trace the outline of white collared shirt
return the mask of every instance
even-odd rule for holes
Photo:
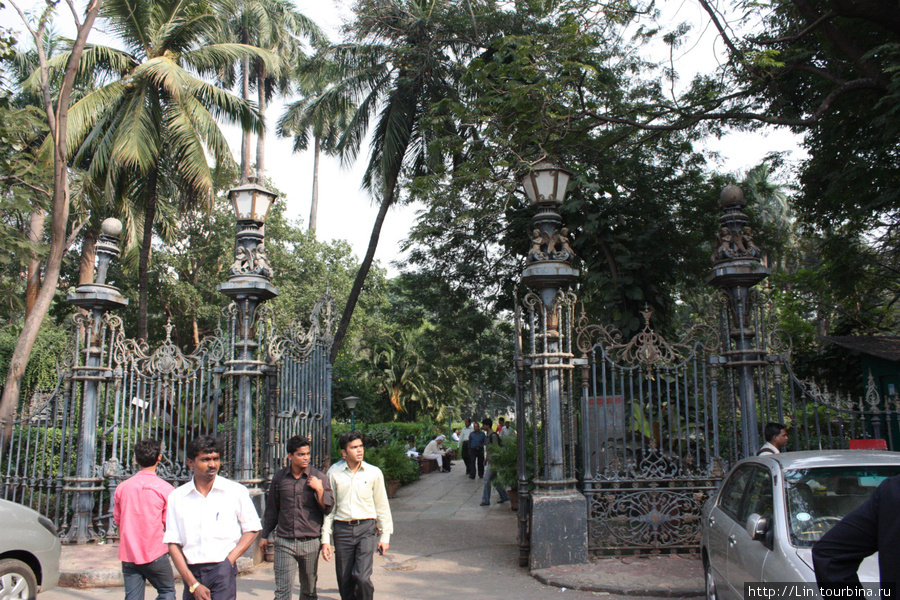
[[[460,443],[468,441],[469,436],[474,430],[474,426],[470,426],[462,428],[459,438]]]
[[[325,518],[322,528],[322,543],[331,543],[334,520],[343,521],[376,518],[381,532],[380,542],[388,543],[393,532],[393,523],[382,471],[377,467],[363,461],[355,473],[348,468],[347,462],[343,460],[331,466],[327,473],[335,498],[335,507]]]
[[[205,497],[196,489],[193,479],[174,490],[168,497],[166,527],[163,542],[180,544],[188,564],[218,563],[225,560],[229,552],[234,549],[243,533],[261,530],[261,522],[246,487],[238,483],[217,475],[209,494]]]

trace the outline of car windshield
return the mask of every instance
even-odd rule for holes
[[[809,547],[845,516],[867,500],[876,487],[885,479],[900,474],[900,465],[870,467],[848,466],[789,470],[785,471],[785,491],[791,541],[794,546]]]

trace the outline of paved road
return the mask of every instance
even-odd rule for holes
[[[415,483],[400,490],[399,497],[391,502],[396,528],[389,552],[385,557],[375,556],[374,582],[377,598],[397,600],[458,600],[463,599],[542,600],[550,598],[577,600],[603,598],[614,600],[620,597],[606,593],[566,590],[542,585],[517,565],[516,521],[507,504],[481,507],[482,479],[470,480],[463,474],[459,460],[451,473],[430,473]],[[238,579],[238,600],[271,599],[274,591],[272,567],[267,564]],[[80,590],[61,588],[41,594],[39,600],[62,600],[120,598],[124,596],[123,588]],[[320,559],[319,599],[339,600],[333,565]],[[153,589],[149,587],[146,598],[152,598]],[[182,585],[177,586],[180,599]]]

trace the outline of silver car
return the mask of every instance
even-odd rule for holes
[[[4,599],[29,600],[33,599],[39,590],[46,590],[54,587],[58,584],[61,546],[56,529],[52,522],[35,511],[18,504],[4,500],[0,500],[0,551],[0,598]]]
[[[707,598],[725,600],[744,598],[744,583],[802,582],[815,583],[811,552],[812,544],[845,516],[865,501],[884,479],[900,474],[900,453],[877,451],[849,450],[796,452],[751,457],[738,462],[703,508],[702,519],[701,551],[705,573]],[[859,570],[860,581],[878,582],[877,555],[864,560]]]

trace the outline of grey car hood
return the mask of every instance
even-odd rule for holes
[[[878,554],[877,553],[864,559],[858,571],[858,577],[861,582],[879,582]],[[813,566],[811,548],[797,548],[796,553],[800,560],[812,570]]]

